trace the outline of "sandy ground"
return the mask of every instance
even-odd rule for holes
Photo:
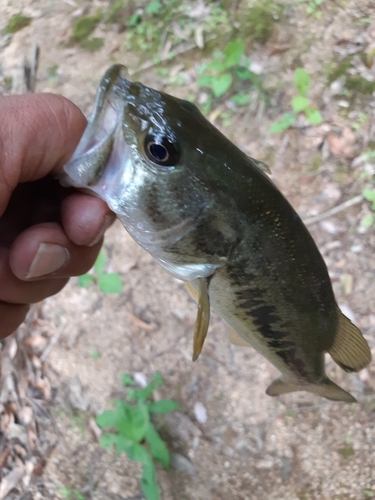
[[[190,475],[173,468],[167,472],[157,469],[162,499],[214,500],[218,499],[317,500],[375,499],[375,364],[359,374],[345,375],[327,355],[327,374],[356,397],[359,404],[351,405],[330,402],[304,392],[270,399],[264,392],[278,372],[254,350],[230,345],[225,323],[214,313],[202,355],[196,363],[191,362],[193,329],[197,308],[180,283],[166,274],[116,223],[108,232],[104,246],[110,271],[119,273],[124,284],[121,296],[105,296],[94,287],[79,289],[74,278],[62,292],[34,309],[20,336],[42,337],[53,344],[44,363],[43,380],[50,383],[49,397],[34,398],[48,413],[33,410],[38,415],[39,449],[45,459],[41,475],[19,483],[7,499],[44,499],[61,498],[57,488],[70,488],[93,500],[139,498],[139,468],[123,455],[116,457],[100,448],[89,424],[92,417],[109,406],[112,398],[121,396],[119,374],[142,372],[149,378],[159,370],[165,381],[160,393],[179,402],[182,408],[167,418],[169,449],[189,459]],[[274,180],[303,217],[313,216],[360,194],[369,181],[364,162],[353,162],[374,138],[375,100],[370,96],[356,104],[347,117],[327,83],[327,64],[334,59],[339,61],[360,43],[363,51],[375,46],[375,13],[372,3],[349,0],[341,3],[323,2],[323,19],[317,20],[305,14],[306,5],[290,2],[284,19],[267,45],[252,48],[251,57],[271,80],[288,67],[279,82],[270,112],[260,108],[253,115],[240,111],[224,132],[249,154],[270,163]],[[15,34],[0,56],[2,76],[11,75],[34,40],[42,47],[37,90],[61,93],[89,113],[102,72],[113,62],[123,62],[135,69],[139,58],[121,47],[121,35],[109,26],[97,26],[96,35],[106,35],[104,47],[93,54],[67,42],[71,28],[71,17],[81,6],[72,2],[18,1],[24,12],[34,18],[31,25]],[[365,201],[309,227],[327,263],[339,304],[357,321],[375,354],[375,228],[364,231],[360,226],[361,218],[370,211]],[[314,81],[310,97],[323,112],[324,122],[320,127],[295,129],[283,134],[269,135],[269,124],[286,111],[291,94],[292,69],[302,62]],[[195,86],[193,82],[185,87],[171,86],[152,69],[141,74],[142,81],[182,97]],[[191,74],[201,56],[195,51],[175,58],[168,66]],[[335,149],[326,137],[341,137],[345,127],[349,127],[366,111],[367,121]],[[19,8],[2,1],[0,27]],[[193,408],[198,401],[207,409],[207,422],[198,423]],[[57,78],[48,78],[48,68],[58,64]],[[318,154],[319,168],[313,170],[312,163]],[[353,285],[345,290],[349,275]],[[95,360],[91,352],[96,351],[101,355]],[[370,20],[361,24],[362,17]]]

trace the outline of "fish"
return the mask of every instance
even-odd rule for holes
[[[282,373],[266,390],[266,394],[273,396],[296,391],[307,391],[335,401],[356,402],[355,398],[326,376],[324,355],[328,352],[336,363],[346,372],[358,372],[371,362],[371,351],[361,332],[340,310],[335,299],[326,265],[311,235],[300,217],[270,178],[268,165],[245,154],[208,121],[194,104],[131,81],[124,66],[117,64],[108,69],[100,82],[94,108],[82,137],[60,180],[63,185],[76,187],[104,200],[136,242],[153,256],[171,275],[185,282],[198,307],[193,344],[193,361],[198,358],[202,350],[209,326],[211,307],[227,322],[232,330],[231,339],[236,344],[252,346]]]

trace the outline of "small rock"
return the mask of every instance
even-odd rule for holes
[[[170,463],[172,467],[181,472],[192,476],[196,474],[196,472],[192,464],[189,459],[178,453],[171,452],[170,457]]]
[[[200,402],[196,402],[194,405],[194,414],[198,423],[203,424],[207,422],[207,411],[204,405]]]

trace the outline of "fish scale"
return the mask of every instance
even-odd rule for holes
[[[354,402],[354,397],[331,381],[325,374],[324,353],[328,351],[341,368],[349,372],[363,369],[371,360],[370,349],[360,331],[345,317],[337,306],[326,266],[313,239],[299,216],[268,176],[269,170],[264,163],[246,155],[232,143],[203,116],[195,105],[128,80],[124,66],[115,65],[108,70],[100,84],[94,109],[82,138],[72,158],[64,167],[63,184],[89,190],[104,200],[115,213],[131,236],[174,276],[185,281],[189,291],[198,304],[198,313],[194,333],[193,360],[197,359],[203,347],[208,327],[211,307],[221,315],[235,332],[230,335],[235,343],[252,346],[280,370],[281,376],[270,385],[266,392],[272,396],[300,390],[306,390],[334,400]]]

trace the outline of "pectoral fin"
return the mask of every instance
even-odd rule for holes
[[[338,326],[336,335],[332,346],[328,351],[336,363],[346,372],[356,372],[366,367],[371,362],[371,352],[367,343],[360,331],[338,308]]]
[[[270,386],[267,388],[266,393],[271,396],[276,396],[287,393],[299,391],[305,391],[317,394],[330,400],[341,401],[349,403],[357,402],[356,400],[351,394],[340,387],[327,377],[324,378],[319,384],[301,385],[291,383],[284,381],[282,377],[280,377],[272,382]]]
[[[198,303],[198,311],[194,330],[193,351],[193,361],[197,360],[202,350],[207,333],[210,317],[210,305],[208,289],[208,282],[207,278],[198,278],[199,287],[197,293],[190,283],[187,287],[189,292]]]

